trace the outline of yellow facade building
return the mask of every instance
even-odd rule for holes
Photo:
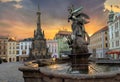
[[[10,38],[7,43],[7,61],[10,62],[16,62],[16,52],[17,52],[16,48],[16,44],[17,44],[16,40],[15,40],[11,38]]]

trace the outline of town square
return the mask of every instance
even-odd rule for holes
[[[120,80],[120,0],[61,0],[5,0],[0,0],[0,82],[119,82]]]

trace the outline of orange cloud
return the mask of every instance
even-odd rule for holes
[[[29,24],[17,21],[12,21],[5,20],[1,21],[7,24],[8,24],[12,25],[8,28],[6,29],[10,32],[6,33],[3,34],[7,35],[11,34],[14,35],[16,37],[18,38],[16,39],[22,39],[30,37],[33,37],[34,33],[34,29],[36,29],[36,25]],[[40,26],[42,27],[42,30],[44,30],[46,40],[47,39],[53,39],[56,33],[60,30],[67,29],[65,30],[71,31],[71,23],[67,23],[66,25],[62,25],[61,23],[61,25],[57,24],[51,25],[44,25]],[[93,20],[95,21],[91,21],[89,24],[85,25],[86,31],[87,31],[89,35],[91,35],[98,30],[102,28],[102,26],[98,26],[98,24],[100,20]],[[1,34],[2,32],[2,30],[0,30]]]

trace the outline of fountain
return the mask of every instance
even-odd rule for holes
[[[71,61],[72,66],[71,64],[71,70],[69,70],[71,73],[76,72],[80,73],[81,72],[87,72],[88,70],[88,59],[90,55],[91,55],[88,51],[87,45],[89,44],[89,37],[86,31],[85,32],[84,24],[86,24],[89,22],[87,21],[89,18],[89,16],[84,13],[83,13],[80,11],[84,8],[83,7],[77,8],[79,9],[74,9],[73,5],[68,9],[69,13],[68,21],[70,21],[71,19],[72,23],[72,34],[68,39],[68,41],[67,41],[69,45],[72,49],[71,54],[69,56],[72,62]]]
[[[74,7],[72,6],[67,10],[69,10],[69,14],[68,21],[72,20],[72,35],[68,37],[68,39],[67,41],[69,45],[72,49],[71,54],[69,54],[70,59],[71,63],[69,66],[69,62],[64,63],[60,64],[59,64],[55,61],[53,62],[52,60],[48,59],[40,59],[40,61],[36,60],[30,61],[25,63],[25,65],[20,67],[19,70],[23,72],[24,82],[120,82],[120,66],[111,66],[105,65],[107,66],[94,64],[89,64],[88,59],[91,54],[88,52],[88,48],[87,47],[89,43],[89,37],[85,30],[84,25],[88,23],[89,16],[88,16],[80,11],[84,8],[83,7],[77,8],[79,9],[74,9]]]

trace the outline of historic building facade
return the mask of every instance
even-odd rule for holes
[[[0,58],[3,60],[7,61],[7,47],[8,37],[0,36]]]
[[[52,58],[53,57],[59,58],[58,51],[58,44],[57,40],[47,40],[48,53],[49,52]]]
[[[7,44],[7,61],[10,62],[16,62],[16,54],[17,42],[15,39],[11,38],[9,38]]]
[[[111,10],[109,14],[108,26],[109,28],[109,41],[110,47],[109,48],[109,52],[106,53],[111,57],[109,58],[116,59],[120,59],[120,13],[115,13]]]
[[[69,31],[62,30],[58,31],[59,32],[55,35],[54,39],[57,40],[58,44],[58,51],[59,57],[61,57],[65,55],[70,54],[71,50],[69,47],[68,43],[66,41],[67,37],[71,35],[71,32]]]
[[[41,26],[41,13],[39,9],[39,5],[38,7],[37,18],[37,27],[35,31],[34,32],[34,37],[32,43],[32,47],[30,51],[31,51],[30,54],[30,59],[40,59],[43,58],[41,59],[46,58],[48,57],[48,50],[45,37],[44,36],[44,31],[42,31]]]
[[[32,39],[25,39],[23,40],[22,40],[18,42],[17,43],[17,52],[16,50],[17,56],[17,61],[23,61],[27,60],[28,56],[29,58],[30,49],[32,46]]]
[[[107,56],[106,53],[108,50],[109,45],[108,42],[108,38],[109,40],[108,35],[108,27],[106,26],[104,27],[98,31],[93,34],[90,38],[90,45],[88,47],[91,53],[92,53],[92,57],[97,58],[105,58]]]

